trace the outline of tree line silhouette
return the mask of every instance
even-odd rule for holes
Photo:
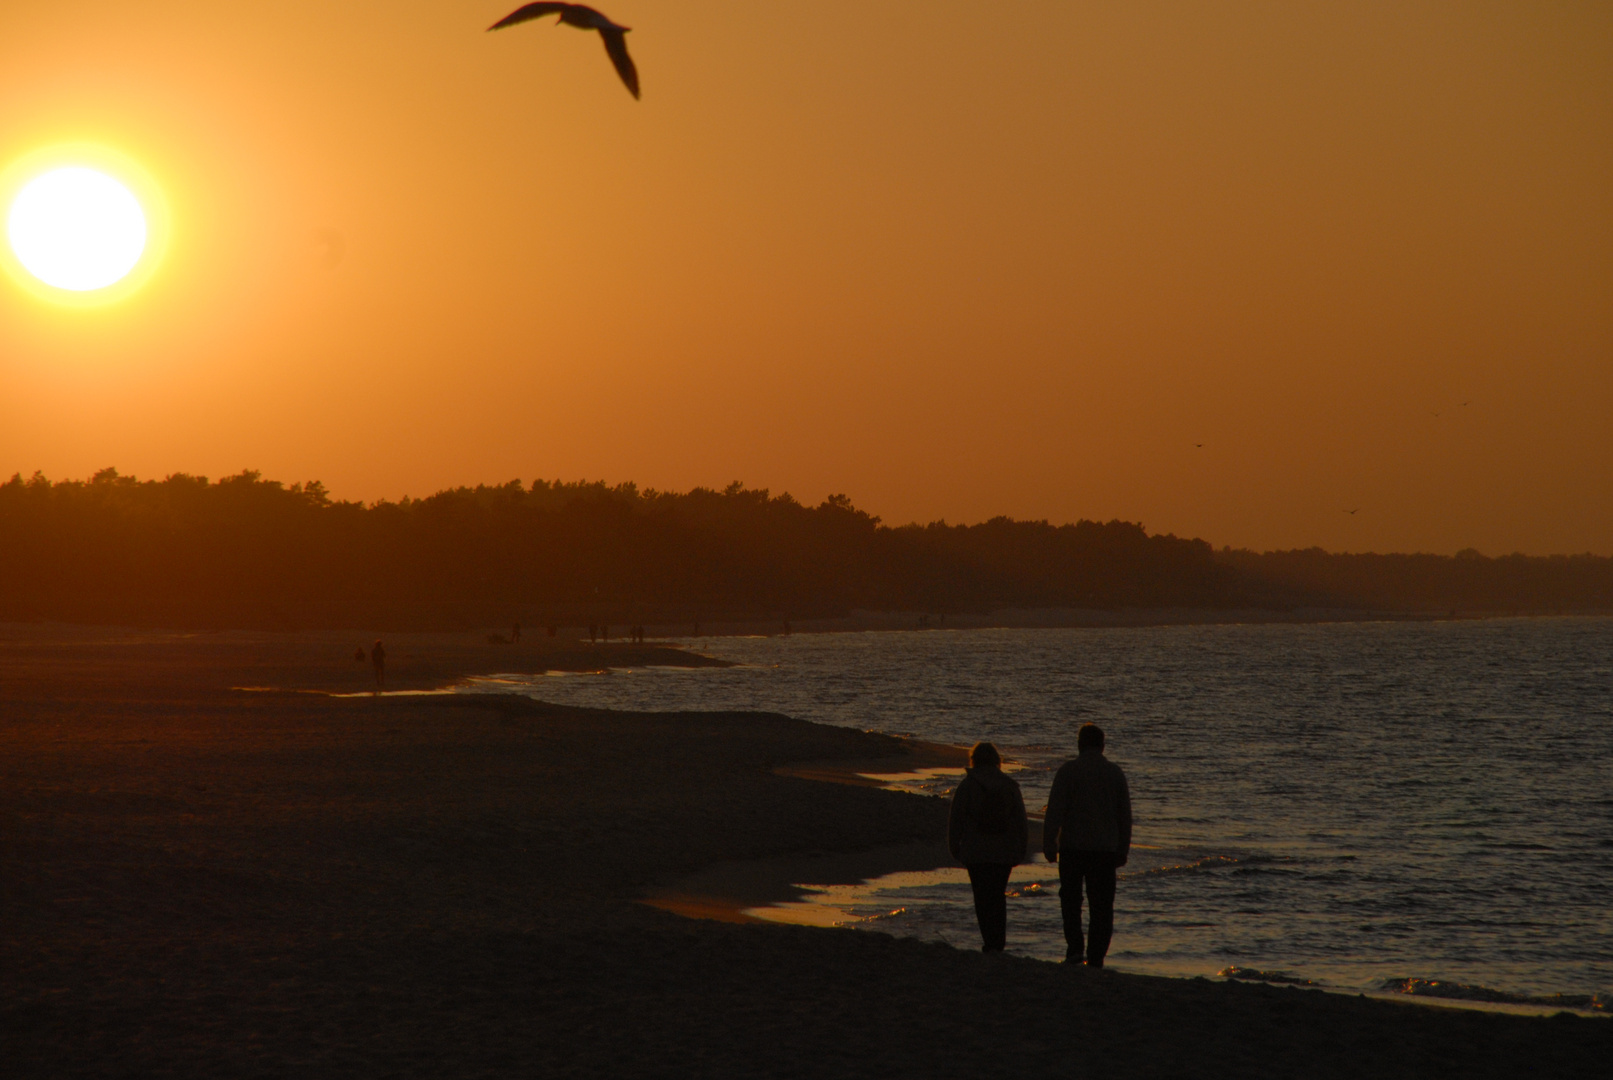
[[[0,619],[256,628],[377,627],[416,629],[499,625],[515,619],[537,626],[837,616],[855,609],[965,613],[1012,608],[1292,608],[1298,606],[1501,609],[1613,607],[1613,559],[1562,560],[1217,552],[1202,540],[1148,534],[1139,524],[1116,521],[1059,525],[1001,517],[976,525],[887,526],[839,494],[815,506],[740,485],[675,493],[600,483],[539,481],[446,490],[425,498],[366,504],[332,500],[319,481],[285,485],[248,471],[216,481],[183,474],[145,482],[106,468],[85,482],[15,477],[0,486]]]

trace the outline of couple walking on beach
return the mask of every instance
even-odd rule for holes
[[[1102,968],[1112,935],[1117,868],[1128,862],[1132,825],[1129,789],[1122,769],[1104,757],[1104,733],[1096,724],[1083,724],[1077,739],[1078,755],[1056,773],[1044,821],[1042,845],[1046,860],[1059,865],[1061,906],[1067,945],[1066,962]],[[1028,845],[1028,820],[1018,784],[1002,772],[1000,754],[990,742],[980,742],[971,751],[970,767],[953,796],[949,824],[949,846],[953,856],[967,867],[985,952],[1002,951],[1006,941],[1006,886],[1013,867],[1024,861]],[[1089,933],[1082,935],[1083,891],[1091,910]]]

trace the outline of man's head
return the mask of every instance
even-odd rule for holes
[[[1086,723],[1079,730],[1077,743],[1078,751],[1082,753],[1093,751],[1102,752],[1105,744],[1105,736],[1103,730],[1097,725],[1093,723]]]
[[[1000,754],[992,743],[983,741],[978,743],[970,750],[970,764],[972,768],[983,769],[990,771],[1000,769],[1001,765]]]

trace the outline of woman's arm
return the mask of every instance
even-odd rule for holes
[[[966,777],[954,791],[950,807],[948,831],[948,847],[954,859],[959,860],[960,845],[966,817],[965,806],[967,798],[965,788],[971,781]]]

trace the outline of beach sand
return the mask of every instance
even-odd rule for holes
[[[361,689],[368,674],[341,635],[169,635],[8,626],[0,629],[0,1055],[7,1076],[1140,1076],[1603,1077],[1613,1056],[1613,1023],[1601,1018],[1502,1016],[1273,987],[1096,972],[860,932],[688,917],[649,904],[677,890],[731,916],[740,902],[777,898],[800,868],[862,876],[932,859],[945,827],[944,801],[814,778],[879,762],[886,773],[952,753],[768,714],[627,714],[549,707],[497,696],[334,698],[305,691]],[[389,645],[396,687],[426,689],[465,674],[615,663],[610,646],[498,647],[423,636]]]

